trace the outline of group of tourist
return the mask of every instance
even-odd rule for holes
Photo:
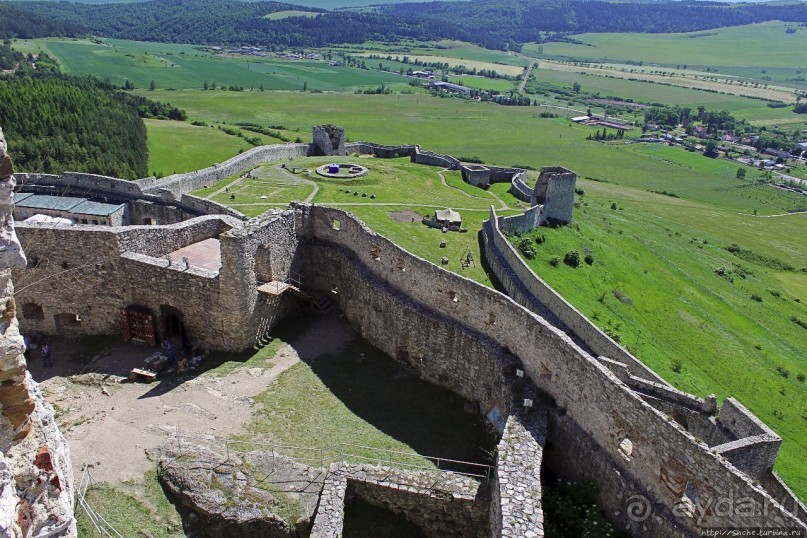
[[[33,351],[39,348],[39,353],[45,367],[53,367],[54,363],[49,344],[44,340],[39,340],[39,335],[33,335],[33,337],[25,334],[24,339],[25,349],[24,354],[26,361],[30,362],[33,357]]]

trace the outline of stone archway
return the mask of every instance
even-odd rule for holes
[[[174,347],[174,349],[183,350],[187,347],[188,337],[184,322],[184,316],[182,312],[175,307],[168,305],[161,305],[160,310],[161,318],[163,323],[164,339],[170,341]]]

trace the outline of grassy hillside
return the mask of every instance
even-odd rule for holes
[[[743,67],[758,66],[773,68],[806,68],[803,51],[807,48],[807,29],[796,24],[774,21],[738,27],[725,28],[678,34],[619,34],[615,33],[581,34],[573,37],[583,44],[567,43],[547,43],[540,45],[543,55],[576,58],[602,59],[651,63],[670,65]],[[528,45],[524,51],[534,52],[538,50],[539,45]],[[798,29],[795,33],[788,34],[784,31],[790,27]]]
[[[785,439],[776,468],[803,498],[807,490],[807,477],[803,457],[807,449],[807,361],[802,350],[807,349],[807,330],[796,322],[807,320],[807,274],[797,268],[783,272],[780,263],[805,263],[804,251],[787,258],[783,255],[800,249],[794,244],[807,225],[807,215],[791,215],[775,218],[756,218],[732,214],[716,205],[706,205],[620,187],[584,181],[582,202],[572,226],[534,231],[526,237],[545,239],[530,264],[537,273],[604,330],[614,336],[663,377],[680,389],[703,396],[713,392],[720,398],[736,396]],[[549,263],[554,257],[562,260],[569,250],[592,255],[594,264],[572,268],[561,262],[555,268]],[[738,256],[725,249],[736,240],[745,252]]]
[[[208,127],[195,126],[182,122],[145,119],[148,135],[149,161],[149,174],[161,176],[191,171],[206,167],[216,162],[222,162],[242,151],[253,147],[240,138],[228,135],[219,130]]]

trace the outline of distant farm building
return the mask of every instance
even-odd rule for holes
[[[453,93],[468,95],[471,93],[471,88],[456,84],[446,82],[438,81],[434,81],[429,84],[430,88],[448,92]]]

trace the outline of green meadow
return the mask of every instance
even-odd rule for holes
[[[109,39],[98,42],[83,40],[42,39],[16,42],[15,48],[25,52],[43,50],[57,58],[65,73],[73,75],[91,74],[107,79],[121,86],[128,80],[139,88],[148,88],[153,79],[159,89],[181,89],[202,88],[205,81],[222,86],[236,86],[257,91],[262,84],[265,90],[278,90],[301,91],[304,87],[309,91],[350,91],[363,88],[375,88],[383,84],[406,87],[408,79],[396,73],[381,72],[342,66],[330,66],[325,61],[305,60],[285,60],[272,57],[237,56],[231,57],[216,56],[192,46],[160,43],[149,43]]]
[[[686,64],[690,67],[729,67],[746,68],[750,66],[776,68],[792,68],[798,70],[805,68],[804,52],[807,48],[807,29],[796,24],[773,21],[737,27],[724,28],[688,33],[658,34],[642,34],[592,33],[573,36],[583,44],[561,42],[525,45],[524,52],[545,57],[557,57],[598,60],[643,62],[670,66]],[[792,27],[798,30],[792,34],[786,34],[786,29]]]
[[[162,176],[191,171],[206,167],[216,162],[222,162],[242,151],[253,147],[241,138],[228,135],[217,129],[208,127],[194,126],[184,122],[150,119],[145,120],[148,132],[149,170],[151,175]]]
[[[511,214],[522,205],[511,195],[498,189],[494,192],[476,189],[464,183],[458,171],[442,171],[438,168],[413,164],[406,158],[387,160],[361,155],[347,157],[339,162],[361,164],[370,170],[366,176],[353,179],[332,179],[319,176],[313,170],[323,164],[333,162],[333,157],[290,159],[264,164],[252,170],[249,177],[233,176],[193,193],[230,206],[249,216],[256,216],[274,207],[287,205],[289,201],[302,201],[312,194],[314,183],[318,190],[311,202],[342,208],[355,214],[378,232],[394,239],[397,244],[433,262],[489,285],[490,281],[482,267],[477,233],[488,216],[491,205],[503,210],[503,214]],[[422,224],[421,218],[448,206],[459,211],[469,232],[446,234]],[[460,261],[469,251],[475,261],[472,267],[463,268]],[[407,217],[392,218],[391,213],[406,213]],[[449,258],[445,265],[442,261],[443,257]],[[439,246],[446,239],[446,247]],[[441,173],[446,184],[442,184]]]

